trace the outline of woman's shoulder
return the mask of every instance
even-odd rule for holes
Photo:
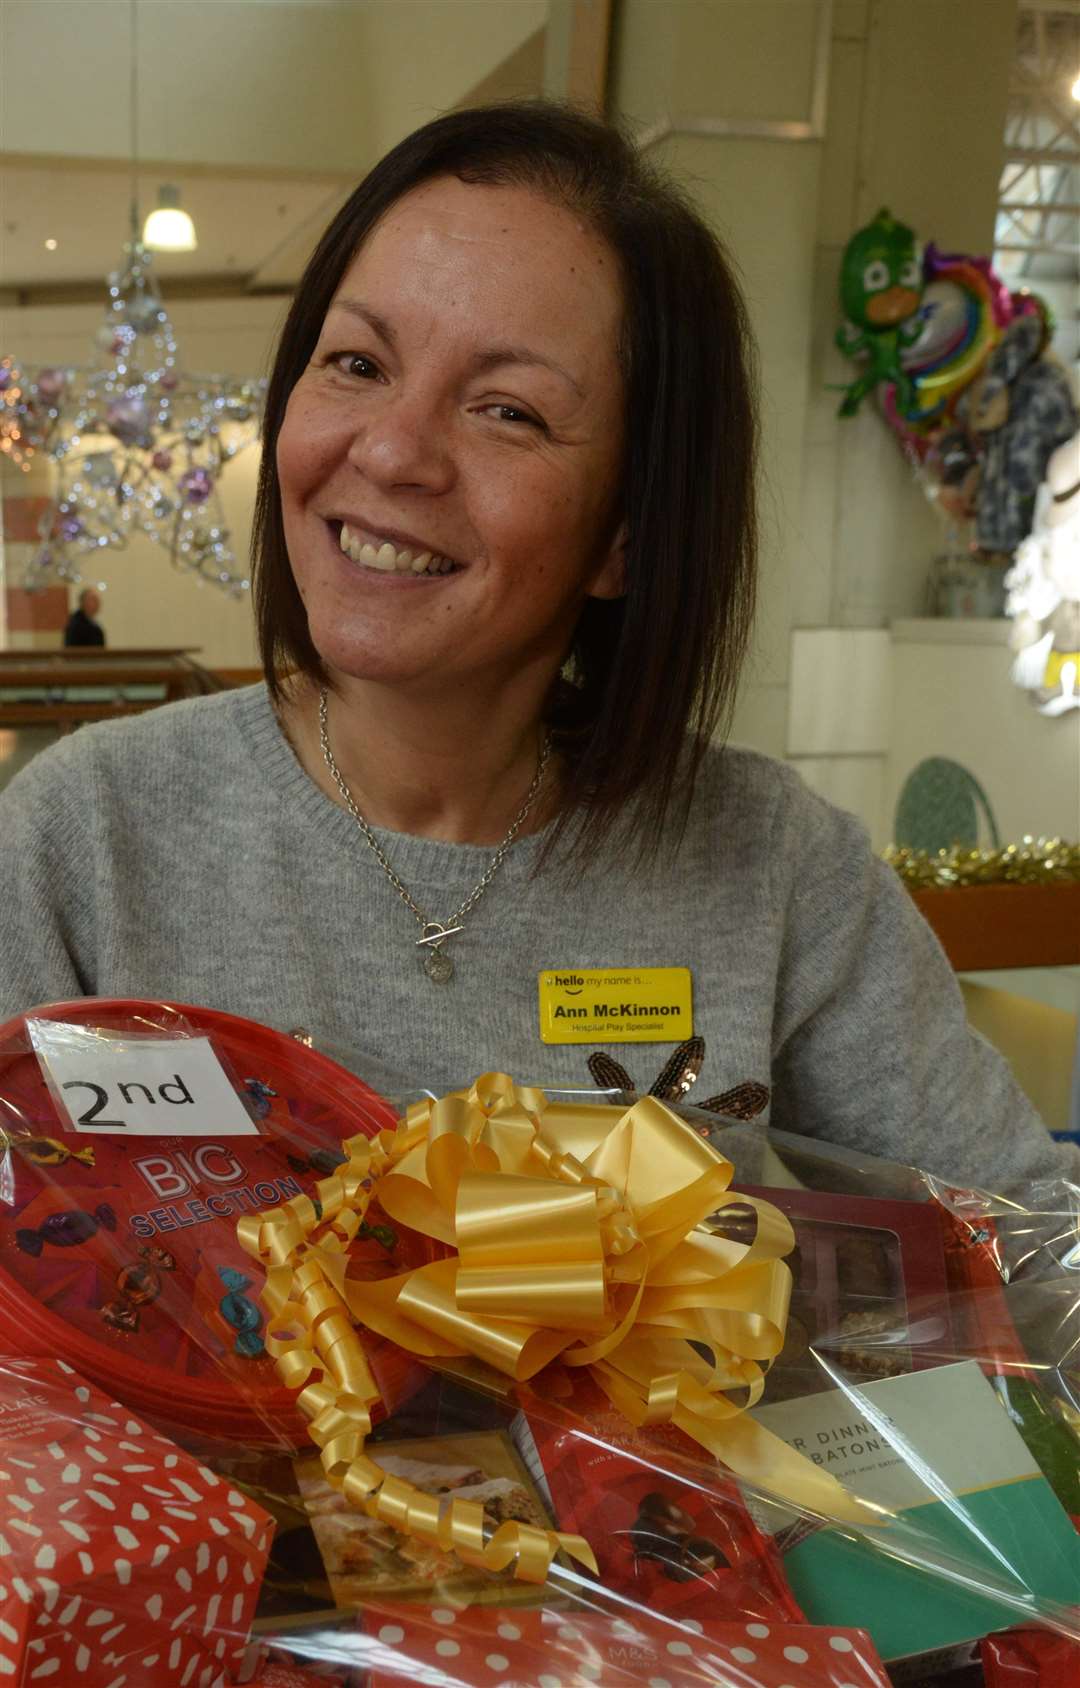
[[[797,890],[804,897],[808,885],[820,883],[843,895],[860,896],[876,865],[867,828],[856,815],[833,804],[809,786],[798,769],[766,754],[734,745],[711,747],[704,758],[697,782],[686,836],[692,852],[711,878],[747,888],[767,884],[771,898],[786,903]]]
[[[5,794],[6,804],[57,800],[62,794],[86,796],[88,788],[103,783],[110,786],[167,784],[172,791],[187,784],[200,785],[235,766],[236,771],[255,754],[261,741],[269,745],[280,736],[266,689],[262,684],[178,701],[111,721],[87,724],[38,753],[12,781]]]
[[[820,837],[846,834],[865,842],[865,830],[856,816],[840,808],[812,789],[797,768],[765,753],[734,744],[716,744],[705,753],[697,781],[701,809],[710,824],[741,835],[749,830],[759,837],[796,834],[808,845]]]

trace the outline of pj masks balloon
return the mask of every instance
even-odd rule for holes
[[[870,224],[858,231],[847,244],[842,262],[840,292],[847,321],[837,332],[836,343],[847,356],[865,358],[863,373],[846,390],[838,412],[845,417],[855,414],[863,398],[883,382],[893,382],[901,408],[906,408],[914,396],[911,382],[901,363],[902,352],[923,332],[918,314],[924,282],[920,255],[914,232],[882,209]]]

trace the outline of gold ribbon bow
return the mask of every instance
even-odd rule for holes
[[[378,1393],[355,1326],[360,1325],[422,1358],[438,1361],[470,1356],[523,1383],[556,1358],[569,1367],[585,1367],[633,1425],[675,1424],[739,1475],[817,1515],[850,1523],[880,1523],[883,1515],[747,1416],[784,1341],[792,1275],[781,1257],[795,1246],[790,1223],[773,1205],[730,1190],[732,1164],[660,1102],[647,1097],[626,1110],[606,1104],[551,1104],[543,1093],[494,1072],[478,1078],[469,1090],[412,1106],[395,1131],[345,1141],[346,1164],[307,1196],[238,1222],[239,1242],[268,1269],[262,1298],[270,1315],[266,1346],[309,1423],[328,1481],[368,1514],[490,1570],[512,1565],[518,1579],[541,1582],[560,1548],[597,1570],[584,1538],[512,1522],[493,1529],[477,1503],[435,1498],[382,1471],[364,1450]],[[347,1277],[349,1245],[373,1200],[391,1219],[456,1251],[395,1278],[366,1283]],[[720,1236],[710,1218],[734,1202],[757,1210],[756,1234],[748,1244]]]

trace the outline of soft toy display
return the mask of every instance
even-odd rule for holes
[[[1080,707],[1080,436],[1079,432],[1050,455],[1044,484],[1039,489],[1034,527],[1018,548],[1014,565],[1006,577],[1008,612],[1014,619],[1010,642],[1016,654],[1012,672],[1014,682],[1031,693],[1041,713],[1054,717]]]
[[[915,402],[915,390],[902,364],[903,349],[914,344],[922,332],[922,321],[916,316],[924,289],[921,257],[913,230],[895,220],[884,207],[874,219],[851,238],[843,255],[840,284],[841,299],[847,320],[836,333],[836,344],[847,356],[868,360],[859,378],[848,386],[838,412],[845,417],[855,415],[863,399],[883,382],[893,383],[902,410]]]

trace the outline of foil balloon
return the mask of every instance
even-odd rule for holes
[[[980,446],[980,471],[976,505],[976,540],[984,551],[1010,556],[1033,529],[1037,494],[1054,451],[1075,435],[1080,419],[1066,370],[1045,355],[1045,326],[1035,313],[1016,318],[994,349],[985,368],[959,401],[958,412]]]
[[[1048,302],[1040,295],[1026,288],[1022,288],[1010,293],[1013,320],[1027,316],[1037,316],[1042,324],[1043,336],[1043,350],[1052,340],[1057,326],[1056,319]]]
[[[919,335],[903,352],[901,361],[914,386],[914,402],[897,402],[906,422],[917,424],[940,421],[951,401],[977,376],[1013,315],[1013,298],[993,270],[988,259],[941,253],[931,241],[923,259],[926,283],[920,315],[922,326]]]
[[[844,250],[839,288],[846,321],[836,333],[836,344],[847,356],[865,360],[861,375],[847,387],[838,414],[854,416],[865,396],[887,381],[895,387],[901,408],[916,401],[913,385],[902,364],[902,350],[917,339],[923,327],[917,314],[923,291],[923,274],[916,237],[911,229],[895,220],[884,207],[870,223],[855,233]]]

